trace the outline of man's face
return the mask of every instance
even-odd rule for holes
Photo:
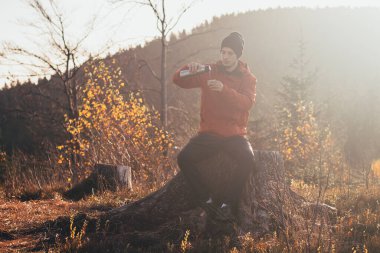
[[[224,67],[229,68],[236,66],[238,60],[237,56],[233,50],[231,48],[227,47],[223,47],[220,52],[221,61]]]

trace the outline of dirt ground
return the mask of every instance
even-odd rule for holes
[[[122,205],[132,201],[131,196],[127,197],[122,197],[113,193],[108,193],[97,197],[90,197],[89,199],[76,202],[63,200],[58,194],[54,199],[38,200],[27,201],[23,202],[16,199],[8,199],[1,195],[0,200],[0,252],[25,252],[32,251],[40,241],[44,239],[44,234],[40,233],[31,235],[25,235],[25,231],[33,228],[40,227],[47,221],[54,220],[61,216],[69,216],[77,214],[79,212],[83,212],[93,217],[114,207]],[[42,251],[33,251],[36,252],[44,252]]]
[[[22,202],[18,200],[10,200],[3,197],[0,200],[0,220],[2,221],[0,224],[0,230],[2,234],[0,238],[0,252],[21,252],[33,249],[40,239],[42,239],[43,235],[27,236],[23,235],[22,231],[41,225],[46,221],[55,219],[61,216],[67,216],[74,214],[84,208],[79,203],[69,202],[59,199],[41,200]],[[9,238],[9,235],[14,238]]]

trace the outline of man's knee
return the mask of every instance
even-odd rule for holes
[[[255,161],[254,154],[253,152],[245,151],[247,152],[242,152],[239,156],[238,161],[240,162],[242,169],[246,171],[248,173],[255,170]]]
[[[185,165],[190,163],[191,161],[189,151],[186,149],[182,149],[178,155],[177,158],[177,162],[181,170],[182,169],[183,169]]]

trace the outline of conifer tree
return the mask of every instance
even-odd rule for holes
[[[313,102],[309,100],[308,95],[309,89],[313,82],[315,76],[314,73],[306,72],[307,62],[305,59],[305,42],[301,41],[299,43],[298,54],[292,65],[294,73],[284,77],[281,85],[281,89],[278,93],[279,100],[276,106],[276,112],[278,123],[276,131],[277,135],[275,141],[277,146],[283,155],[286,162],[286,170],[292,178],[311,179],[315,177],[315,156],[318,146],[318,126],[316,120],[315,111]]]
[[[342,168],[346,167],[343,163],[343,157],[342,152],[331,132],[328,119],[322,119],[323,114],[317,112],[315,105],[309,96],[311,92],[311,87],[316,79],[316,72],[312,72],[307,69],[308,65],[305,55],[305,41],[299,41],[298,53],[292,65],[294,72],[290,75],[284,77],[278,95],[279,98],[276,107],[277,126],[275,142],[278,148],[284,157],[285,163],[285,168],[290,178],[300,179],[308,183],[315,183],[325,190],[329,183],[333,181],[341,181],[345,173]]]

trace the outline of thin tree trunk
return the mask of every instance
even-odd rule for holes
[[[164,127],[168,126],[167,125],[167,94],[166,75],[166,55],[167,49],[166,38],[165,34],[162,34],[161,37],[161,44],[162,42],[161,49],[161,98],[161,120]]]

